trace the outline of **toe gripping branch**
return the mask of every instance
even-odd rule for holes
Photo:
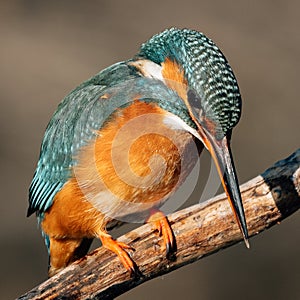
[[[117,241],[113,239],[110,235],[106,234],[107,235],[101,235],[100,237],[103,247],[115,253],[119,258],[121,262],[124,266],[130,273],[131,275],[139,273],[138,269],[135,263],[129,255],[126,250],[130,250],[134,251],[136,250],[132,247],[122,242]]]
[[[152,212],[146,222],[152,224],[154,230],[158,231],[159,236],[163,238],[163,244],[165,248],[166,253],[166,257],[170,260],[174,258],[173,256],[177,249],[176,244],[176,240],[173,231],[167,218],[161,211],[156,210]],[[129,271],[131,275],[141,275],[139,270],[136,264],[133,260],[128,254],[127,250],[135,251],[134,248],[122,242],[114,240],[109,234],[101,234],[99,237],[101,240],[103,247],[115,253],[119,258],[124,267]]]
[[[166,250],[166,255],[168,259],[172,258],[173,254],[175,253],[177,248],[174,233],[167,218],[161,211],[157,210],[156,210],[151,213],[151,214],[147,221],[147,223],[153,224],[152,225],[154,230],[157,230],[159,234],[163,239],[163,243]]]

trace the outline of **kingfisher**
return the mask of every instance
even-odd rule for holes
[[[241,113],[241,97],[237,81],[228,62],[216,44],[202,33],[189,29],[170,28],[153,36],[141,46],[137,54],[131,59],[117,63],[103,70],[74,89],[62,100],[47,126],[42,143],[38,163],[29,190],[29,205],[27,216],[36,213],[49,255],[49,276],[53,275],[87,253],[94,237],[100,239],[103,246],[116,254],[125,268],[131,273],[136,273],[137,267],[130,255],[131,247],[115,239],[109,234],[109,230],[129,220],[139,219],[151,224],[161,237],[161,246],[168,254],[176,251],[176,239],[166,215],[161,208],[186,178],[204,148],[209,151],[216,166],[223,186],[246,245],[249,248],[247,225],[230,145],[232,130],[239,120]]]

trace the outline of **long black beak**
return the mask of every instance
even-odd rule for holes
[[[229,139],[225,135],[221,140],[217,140],[214,136],[210,135],[207,131],[199,128],[199,132],[202,139],[202,141],[212,156],[217,168],[221,181],[230,203],[236,219],[243,236],[244,241],[247,248],[250,248],[247,226],[238,182],[231,152]]]

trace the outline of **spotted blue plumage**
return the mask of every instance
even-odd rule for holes
[[[205,116],[216,123],[216,137],[220,139],[224,136],[229,134],[232,128],[238,123],[241,113],[241,97],[236,79],[230,66],[223,54],[213,41],[200,32],[188,29],[181,30],[176,28],[170,28],[154,36],[142,46],[138,56],[146,58],[160,64],[167,58],[174,59],[182,68],[188,81],[189,88],[194,91]]]

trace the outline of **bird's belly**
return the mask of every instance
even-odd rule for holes
[[[191,134],[183,130],[174,130],[163,123],[164,115],[156,112],[153,123],[153,113],[148,104],[138,104],[146,107],[147,117],[142,114],[140,109],[136,116],[131,111],[130,118],[126,118],[126,111],[122,113],[123,118],[110,124],[99,132],[99,136],[95,141],[83,149],[78,157],[78,165],[73,169],[78,185],[88,201],[101,212],[113,219],[121,215],[126,215],[148,210],[163,203],[179,186],[193,167],[199,155],[195,142]]]
[[[94,161],[85,162],[85,167],[79,165],[75,170],[76,177],[78,184],[86,199],[95,207],[104,214],[113,219],[125,215],[144,212],[147,216],[147,210],[154,207],[159,207],[179,186],[189,173],[197,158],[197,155],[190,155],[189,151],[189,144],[193,143],[192,135],[182,133],[180,136],[184,141],[184,149],[178,149],[174,142],[163,136],[152,134],[145,135],[141,137],[132,144],[128,152],[125,145],[117,150],[116,157],[113,157],[113,150],[110,150],[111,156],[105,155],[108,153],[103,153],[103,149],[97,154],[97,141],[94,149],[96,153]],[[94,157],[91,153],[90,157]]]

